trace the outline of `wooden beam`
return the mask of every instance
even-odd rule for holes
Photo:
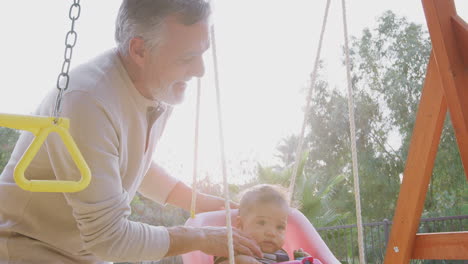
[[[458,48],[458,52],[462,55],[462,60],[465,70],[468,69],[468,25],[462,18],[458,16],[454,16],[453,18],[452,16],[452,21],[456,42]]]
[[[468,90],[466,87],[468,84],[468,73],[465,69],[462,56],[459,52],[459,48],[455,34],[456,27],[453,26],[453,21],[459,21],[456,12],[453,0],[423,0],[423,4],[429,31],[431,38],[433,51],[441,79],[443,88],[456,136],[462,162],[465,170],[465,174],[468,180]],[[461,48],[467,49],[468,47]]]
[[[426,78],[421,96],[421,100],[417,114],[406,165],[399,195],[391,233],[386,252],[385,264],[408,263],[412,254],[412,250],[422,211],[435,160],[436,155],[447,110],[447,106],[441,86],[441,82],[434,56],[432,52],[429,63]]]
[[[438,260],[447,259],[468,259],[468,232],[467,231],[463,232],[434,233],[418,234],[417,233],[415,241],[412,255],[412,259],[440,259]]]
[[[434,164],[436,154],[439,143],[447,108],[449,109],[466,177],[468,178],[468,110],[468,71],[466,67],[466,52],[468,40],[466,23],[456,15],[454,0],[422,0],[433,47],[411,141],[402,184],[395,214],[390,238],[386,251],[385,264],[394,264],[409,263],[411,257],[426,259],[468,259],[468,239],[467,232],[443,234],[416,234]]]

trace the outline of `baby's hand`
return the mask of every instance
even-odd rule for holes
[[[235,257],[235,263],[238,264],[262,264],[254,258],[249,256],[243,255],[238,255],[236,256]]]

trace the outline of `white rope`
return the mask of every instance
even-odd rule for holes
[[[355,124],[354,109],[354,102],[351,75],[350,63],[349,54],[348,35],[347,16],[346,9],[345,0],[342,0],[342,6],[344,33],[345,43],[346,65],[347,78],[348,90],[348,106],[349,114],[350,132],[350,136],[352,155],[352,161],[354,184],[355,202],[356,206],[357,226],[358,234],[359,256],[360,262],[358,263],[364,264],[366,263],[364,249],[363,230],[361,209],[360,196],[359,178],[358,171],[358,164],[357,157]]]
[[[306,106],[305,109],[301,132],[296,150],[295,162],[292,174],[292,177],[290,185],[288,194],[290,203],[294,202],[293,201],[293,196],[297,174],[298,169],[300,162],[301,164],[304,141],[305,128],[308,120],[308,116],[310,111],[312,92],[314,87],[319,63],[324,34],[325,32],[329,9],[331,0],[327,0],[327,2],[324,16],[321,31],[317,52],[314,65],[313,71],[311,75],[311,81],[308,93]]]
[[[219,131],[220,142],[221,158],[224,190],[226,214],[226,225],[228,229],[228,240],[229,260],[229,264],[235,264],[234,260],[233,237],[232,224],[231,220],[230,199],[228,182],[227,177],[226,161],[225,157],[224,138],[222,119],[221,105],[221,101],[219,80],[218,63],[216,50],[216,46],[214,24],[211,27],[211,38],[213,57],[214,70],[217,104],[218,119]]]
[[[198,184],[197,180],[198,162],[198,154],[199,132],[199,122],[200,108],[201,86],[201,80],[199,77],[197,80],[197,95],[196,108],[195,129],[194,146],[193,169],[192,194],[191,207],[191,218],[195,218],[196,208],[196,203]]]

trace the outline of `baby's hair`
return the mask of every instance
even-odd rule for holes
[[[289,204],[287,196],[287,189],[281,186],[276,185],[264,184],[259,184],[261,185],[256,185],[247,189],[241,193],[241,197],[239,207],[239,215],[241,216],[247,214],[254,207],[260,205],[267,204],[271,203],[280,206],[284,206],[288,207]]]

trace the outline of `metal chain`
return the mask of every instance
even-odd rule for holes
[[[56,99],[53,116],[55,117],[54,123],[57,123],[61,110],[61,105],[64,92],[68,89],[69,81],[69,72],[73,51],[77,41],[77,33],[75,30],[75,24],[76,20],[80,17],[81,11],[80,0],[74,0],[72,5],[70,7],[69,14],[69,18],[71,21],[71,28],[67,33],[65,39],[65,45],[64,60],[62,66],[61,71],[58,76],[56,86],[59,91]]]

